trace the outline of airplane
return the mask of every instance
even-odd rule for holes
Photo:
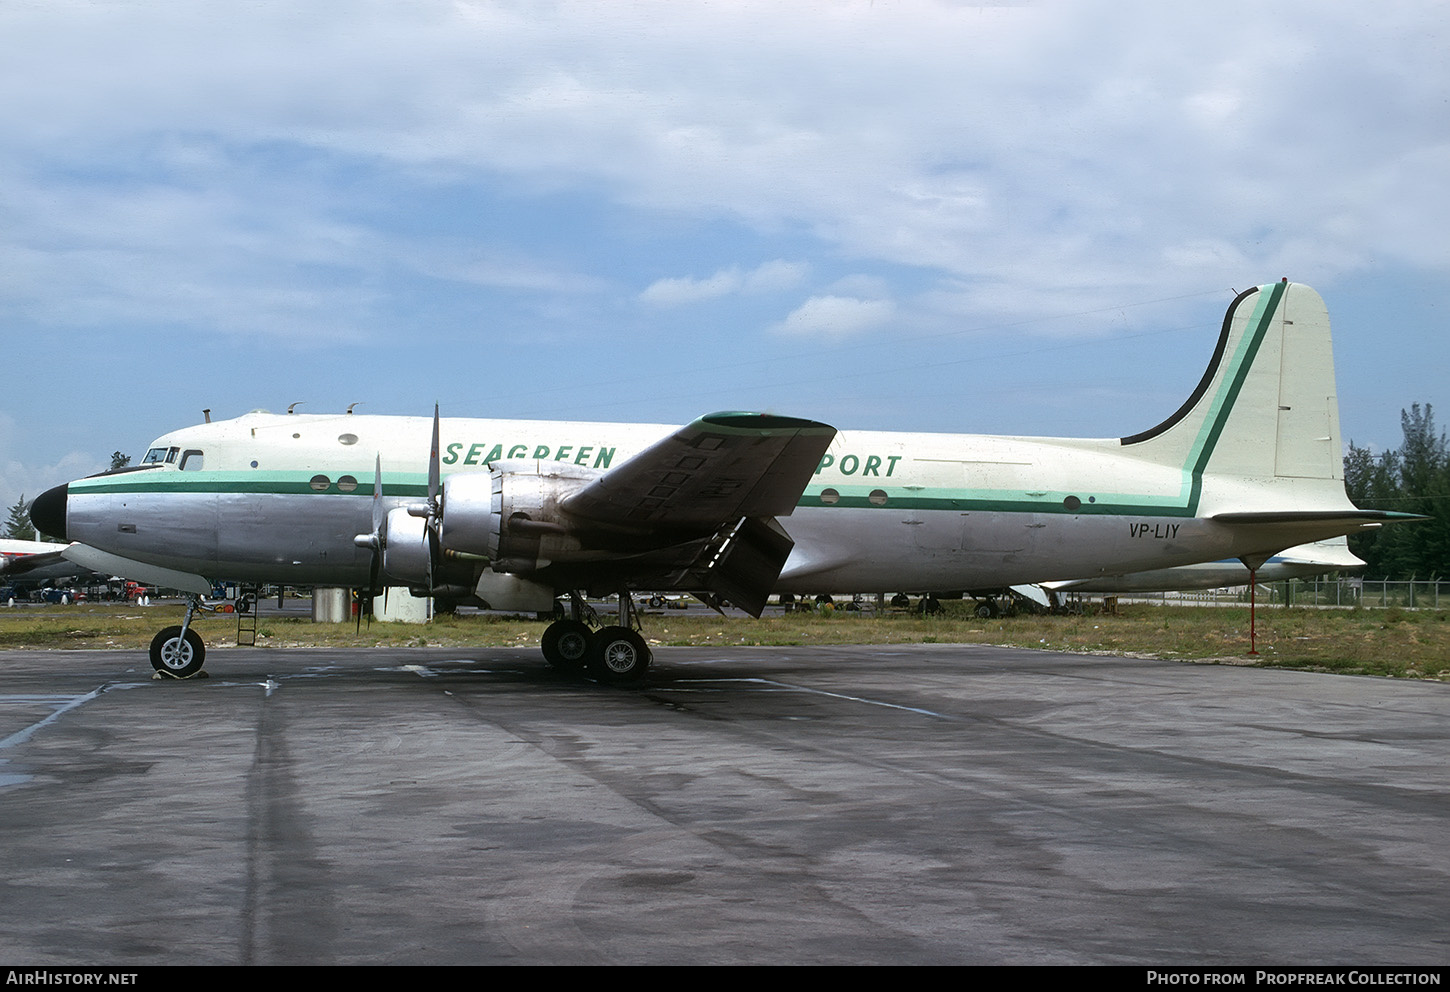
[[[61,553],[66,545],[44,542],[6,539],[0,539],[0,583],[10,583],[18,580],[28,584],[40,585],[48,581],[89,575],[91,571],[64,558]]]
[[[11,563],[30,556],[60,551],[64,546],[59,544],[35,541],[6,539],[0,539],[0,572],[9,567]]]
[[[1228,308],[1211,360],[1197,387],[1177,411],[1151,429],[1118,438],[1083,439],[840,431],[815,421],[766,413],[716,412],[684,426],[442,418],[416,417],[254,413],[170,432],[155,441],[140,465],[55,486],[34,500],[31,516],[40,532],[69,541],[65,557],[95,569],[187,593],[186,618],[156,634],[150,660],[159,673],[186,678],[201,671],[206,649],[190,624],[217,576],[243,582],[364,588],[403,584],[416,594],[479,599],[498,609],[560,612],[540,641],[547,663],[566,671],[587,667],[606,683],[638,683],[651,662],[629,591],[688,592],[715,606],[727,601],[758,617],[771,593],[962,591],[1162,569],[1233,557],[1255,570],[1284,549],[1413,516],[1355,507],[1345,494],[1329,318],[1317,291],[1285,280],[1240,292]],[[598,626],[584,599],[618,593],[617,622]]]

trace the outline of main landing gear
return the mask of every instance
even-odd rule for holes
[[[541,649],[549,665],[562,672],[577,673],[586,670],[602,681],[613,684],[637,684],[646,676],[653,654],[637,629],[638,619],[629,590],[620,590],[617,624],[591,629],[591,623],[598,624],[598,619],[579,591],[570,591],[569,618],[557,620],[546,629],[541,639]]]

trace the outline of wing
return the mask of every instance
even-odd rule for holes
[[[6,580],[24,578],[34,581],[47,581],[53,579],[74,577],[89,571],[68,561],[59,549],[53,552],[33,553],[6,559],[0,567],[0,577]]]
[[[728,601],[758,616],[794,544],[773,517],[790,515],[836,434],[835,428],[814,421],[763,414],[732,412],[703,416],[561,500],[560,508],[578,531],[608,534],[654,549],[634,557],[593,563],[594,574],[612,573],[636,588],[677,589],[703,594],[708,601]]]
[[[560,507],[571,517],[603,527],[632,530],[695,532],[710,531],[745,517],[789,516],[836,433],[834,428],[814,421],[763,414],[731,412],[705,415],[564,499]]]

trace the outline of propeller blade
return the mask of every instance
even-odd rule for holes
[[[372,502],[372,534],[376,537],[380,537],[383,520],[382,497],[382,482],[380,453],[376,455],[375,472],[375,477]]]
[[[375,460],[375,475],[372,499],[372,530],[367,540],[371,550],[369,573],[369,580],[365,601],[360,597],[357,624],[357,634],[361,631],[362,616],[365,606],[370,625],[372,618],[373,604],[380,576],[383,545],[382,529],[383,521],[383,506],[382,501],[383,489],[380,452]]]
[[[428,499],[433,512],[437,513],[437,502],[440,486],[440,425],[439,406],[435,402],[435,409],[432,428],[432,435],[428,469]]]

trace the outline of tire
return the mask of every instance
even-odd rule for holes
[[[547,627],[541,639],[541,649],[548,664],[559,671],[576,672],[583,668],[590,654],[591,636],[588,626],[581,622],[570,620],[558,620]]]
[[[996,616],[997,612],[992,603],[988,601],[979,603],[974,610],[974,614],[977,618],[984,619],[989,619]]]
[[[603,681],[613,684],[632,684],[642,681],[650,665],[651,653],[643,638],[633,630],[618,626],[604,627],[594,634],[590,659],[590,667]]]
[[[205,656],[204,643],[195,630],[188,628],[183,639],[181,626],[171,626],[160,631],[151,642],[150,659],[155,670],[170,677],[184,679],[196,675],[202,668]]]

